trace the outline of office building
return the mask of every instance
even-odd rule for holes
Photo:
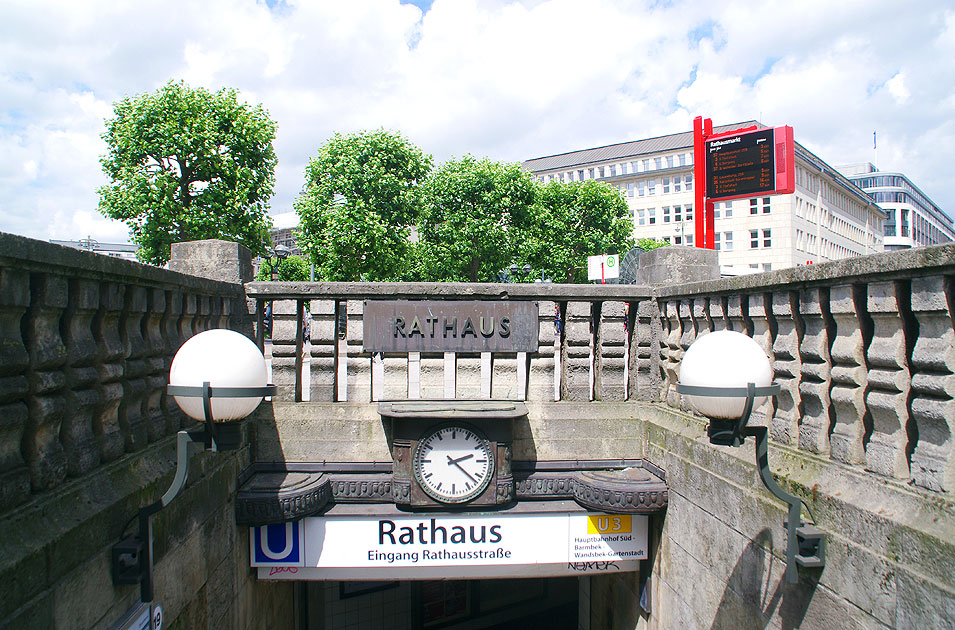
[[[883,212],[872,200],[835,169],[796,142],[796,191],[791,194],[740,199],[715,203],[715,244],[720,253],[721,272],[726,276],[786,268],[883,251]],[[542,182],[600,180],[618,187],[627,200],[633,218],[635,238],[661,238],[672,244],[694,245],[694,176],[693,133],[687,132],[570,152],[528,160],[522,164]],[[728,131],[760,124],[750,121],[715,128],[716,132]]]
[[[859,163],[836,167],[839,171],[871,197],[886,213],[884,246],[886,250],[892,250],[939,244],[955,240],[955,222],[944,212],[907,177],[903,173],[879,171],[872,163]]]

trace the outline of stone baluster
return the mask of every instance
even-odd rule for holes
[[[186,293],[182,295],[183,306],[179,320],[179,337],[183,343],[195,334],[194,325],[198,310],[198,296],[192,293]]]
[[[298,328],[297,317],[297,304],[295,300],[273,300],[272,305],[272,382],[278,386],[278,391],[274,399],[284,401],[295,401],[296,362],[296,336]]]
[[[99,308],[99,284],[89,280],[71,279],[69,283],[68,302],[61,327],[67,352],[66,377],[66,402],[69,413],[65,414],[60,433],[60,439],[67,456],[67,471],[69,475],[79,476],[99,465],[101,458],[100,450],[93,431],[94,422],[93,417],[100,404],[100,396],[96,383],[97,379],[98,347],[92,331],[94,318]]]
[[[909,477],[906,448],[908,440],[907,433],[909,414],[907,401],[911,382],[907,353],[906,323],[909,299],[909,286],[902,282],[869,283],[867,294],[867,310],[873,321],[873,336],[867,352],[869,390],[866,395],[866,404],[872,418],[872,434],[866,449],[866,466],[869,470],[886,476],[905,479]]]
[[[695,308],[700,307],[701,298],[691,299],[680,300],[679,307],[680,322],[682,331],[678,356],[678,364],[676,370],[676,377],[678,383],[680,372],[680,365],[685,354],[697,337],[697,321],[694,315]],[[682,410],[689,410],[690,406],[686,398],[682,396],[677,396],[677,402]]]
[[[310,315],[311,319],[310,332],[311,352],[310,401],[330,402],[335,400],[335,346],[337,342],[335,315],[335,300],[311,300],[310,305]]]
[[[67,352],[60,333],[61,316],[67,305],[68,291],[66,277],[49,274],[33,273],[30,278],[32,301],[25,315],[24,338],[29,355],[27,378],[29,386],[28,418],[22,443],[23,453],[30,470],[32,491],[48,490],[63,480],[67,473],[67,458],[59,438],[59,434],[66,408],[66,378],[64,368],[67,358]]]
[[[864,285],[839,285],[830,290],[830,310],[835,326],[835,334],[831,348],[832,368],[831,374],[832,386],[830,394],[835,420],[830,440],[830,455],[833,459],[849,464],[861,464],[865,462],[863,441],[865,433],[865,391],[867,383],[867,368],[865,360],[866,336],[864,332],[865,306],[866,301]]]
[[[600,317],[598,328],[597,352],[595,359],[595,400],[616,401],[625,400],[627,396],[625,377],[625,351],[627,339],[626,320],[626,306],[625,302],[605,301],[599,305]]]
[[[649,401],[661,400],[661,340],[663,336],[659,307],[655,300],[643,300],[635,305],[636,311],[632,336],[632,343],[637,349],[631,352],[631,374],[636,374],[636,394],[638,399]]]
[[[30,303],[30,278],[26,271],[8,268],[0,268],[0,513],[27,500],[30,492],[30,473],[22,454],[21,447],[28,420],[28,410],[26,400],[29,390],[26,374],[29,364],[29,356],[22,334],[21,323]]]
[[[747,315],[744,311],[744,296],[737,294],[727,296],[726,303],[726,319],[728,323],[727,329],[751,336],[752,332],[751,328],[747,319]]]
[[[167,344],[163,337],[164,319],[168,316],[165,290],[153,288],[147,290],[147,309],[143,324],[143,334],[146,345],[146,394],[144,398],[143,413],[149,441],[154,441],[168,434],[171,429],[168,417],[165,412],[163,402],[169,374],[166,370]]]
[[[586,401],[591,400],[593,336],[592,304],[588,302],[567,302],[562,352],[562,369],[561,400]]]
[[[776,324],[777,333],[773,343],[773,367],[776,381],[782,389],[777,397],[776,408],[770,427],[771,436],[776,441],[785,444],[792,444],[796,442],[801,405],[799,385],[801,370],[800,350],[801,322],[798,318],[799,306],[798,294],[791,290],[772,294],[772,316]]]
[[[660,306],[664,311],[667,324],[666,337],[665,359],[663,366],[665,378],[663,386],[662,398],[669,406],[678,407],[680,396],[676,391],[676,385],[679,380],[679,368],[683,353],[681,342],[683,335],[683,325],[680,315],[681,302],[677,300],[669,300]]]
[[[100,284],[99,296],[100,300],[99,309],[93,321],[93,331],[98,347],[99,361],[96,366],[98,375],[99,407],[94,417],[94,432],[99,443],[101,460],[107,462],[117,458],[125,452],[125,443],[119,420],[119,408],[123,395],[123,380],[125,365],[125,350],[120,331],[120,320],[123,309],[125,286],[112,282],[105,282]]]
[[[938,275],[912,279],[911,309],[918,323],[918,338],[913,349],[911,361],[912,377],[912,395],[911,412],[918,434],[918,441],[912,454],[911,474],[916,485],[932,490],[949,492],[955,489],[955,458],[953,436],[955,432],[955,283],[951,277],[945,278]]]
[[[727,312],[726,307],[728,298],[719,296],[712,296],[708,299],[707,306],[707,318],[709,322],[710,331],[717,332],[715,331],[731,330],[731,324],[727,317]]]
[[[127,452],[142,449],[148,441],[146,423],[142,410],[147,388],[148,365],[146,359],[147,345],[142,333],[142,324],[147,305],[147,296],[145,287],[127,286],[123,311],[120,321],[121,336],[125,350],[125,366],[123,384],[123,397],[119,409],[120,425],[123,431]]]
[[[163,373],[167,379],[170,373],[171,363],[177,352],[185,340],[181,335],[180,321],[184,311],[184,303],[183,294],[177,290],[171,290],[166,293],[166,301],[167,305],[166,314],[162,319],[162,334],[164,346],[164,364]],[[171,397],[164,395],[161,400],[161,406],[168,420],[169,432],[177,432],[182,425],[185,416]]]
[[[831,383],[830,376],[832,363],[829,349],[833,326],[829,308],[829,289],[824,287],[801,290],[799,305],[804,330],[799,347],[802,368],[799,389],[802,406],[802,418],[799,429],[799,448],[815,453],[829,454],[829,427],[834,420],[831,415],[830,389]]]
[[[363,351],[363,300],[349,300],[346,307],[347,323],[346,339],[347,349],[348,389],[347,393],[349,401],[366,402],[371,401],[371,356]],[[405,391],[407,395],[407,387]]]
[[[551,301],[539,301],[538,306],[538,352],[529,356],[530,365],[529,369],[527,399],[531,401],[552,401],[559,396],[559,390],[555,393],[555,354],[556,342],[555,315],[556,303]]]
[[[212,326],[213,315],[212,310],[212,298],[207,295],[199,295],[197,298],[197,315],[193,323],[193,332],[196,334],[210,329]]]
[[[771,314],[771,296],[767,294],[757,293],[740,296],[740,308],[745,314],[743,321],[751,332],[749,334],[754,339],[770,360],[771,365],[774,359],[773,347],[774,343]],[[769,419],[773,417],[776,409],[776,401],[775,397],[770,396],[765,398],[765,402],[754,409],[750,424],[769,426]]]

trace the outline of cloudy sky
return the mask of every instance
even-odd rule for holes
[[[716,125],[752,119],[771,125],[792,124],[798,141],[832,165],[873,160],[881,170],[902,170],[951,215],[955,207],[955,9],[949,0],[785,0],[637,1],[613,0],[313,0],[217,0],[162,2],[123,0],[0,0],[0,230],[43,239],[93,238],[106,242],[126,241],[126,226],[100,217],[96,189],[106,182],[98,161],[106,150],[100,135],[117,99],[155,90],[172,78],[214,90],[234,86],[248,103],[262,103],[279,126],[276,147],[279,162],[272,213],[287,212],[302,186],[305,163],[332,133],[381,128],[398,130],[439,161],[466,154],[510,161],[690,130],[694,115],[710,116]]]

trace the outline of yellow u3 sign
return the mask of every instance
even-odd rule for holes
[[[588,534],[610,534],[629,533],[632,531],[630,515],[590,515],[588,518]]]

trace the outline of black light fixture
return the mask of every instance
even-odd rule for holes
[[[229,451],[239,449],[242,441],[240,420],[252,413],[264,397],[274,395],[277,387],[267,383],[267,371],[264,358],[255,343],[240,333],[223,329],[214,329],[195,335],[182,345],[172,362],[167,393],[172,396],[186,415],[203,423],[203,428],[179,431],[177,435],[177,465],[173,483],[159,500],[141,508],[136,517],[139,522],[138,533],[124,539],[112,548],[112,576],[115,584],[140,584],[141,603],[153,602],[153,553],[152,516],[171,503],[185,485],[188,476],[189,458],[188,445],[199,442],[208,451]]]
[[[825,565],[826,534],[812,525],[804,524],[801,518],[802,499],[786,492],[775,482],[768,464],[768,429],[764,426],[747,426],[752,410],[761,404],[765,397],[778,395],[781,386],[772,382],[772,370],[769,359],[753,339],[738,332],[720,331],[700,336],[688,349],[681,362],[680,375],[677,391],[686,396],[688,403],[700,414],[711,419],[707,431],[711,443],[724,446],[741,446],[747,437],[755,437],[756,462],[762,482],[771,493],[788,505],[788,519],[784,523],[788,535],[786,551],[786,582],[798,583],[798,567],[820,568]]]
[[[273,281],[277,281],[279,276],[277,267],[279,262],[288,258],[291,254],[291,250],[283,244],[278,244],[271,250],[270,261],[271,266],[270,279]]]

